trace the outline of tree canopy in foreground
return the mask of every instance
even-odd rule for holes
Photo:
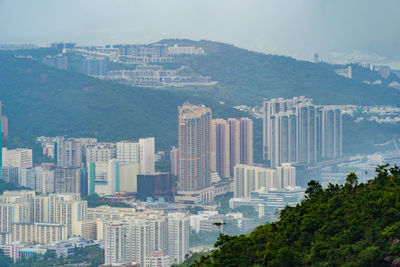
[[[385,165],[376,168],[377,174],[375,178],[365,183],[359,183],[354,173],[348,174],[345,185],[337,185],[329,184],[325,190],[316,180],[309,182],[305,199],[295,207],[287,207],[281,211],[280,219],[276,222],[257,227],[250,235],[230,236],[221,234],[212,252],[196,261],[192,266],[400,266],[400,167]]]

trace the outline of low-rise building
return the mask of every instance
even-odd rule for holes
[[[260,190],[250,192],[250,196],[247,198],[232,198],[230,201],[230,208],[234,209],[235,208],[243,206],[250,206],[254,208],[259,214],[263,214],[271,219],[277,219],[281,210],[287,206],[294,206],[298,204],[304,197],[305,193],[305,189],[300,187],[294,187],[290,188],[272,188],[266,191],[262,189]],[[260,208],[265,210],[261,211],[259,210]]]
[[[21,168],[32,168],[33,164],[32,157],[32,149],[19,148],[15,149],[9,150],[6,148],[2,148],[2,166],[9,166]]]
[[[169,267],[170,265],[170,260],[168,255],[164,255],[162,251],[151,251],[149,255],[146,258],[146,267]]]

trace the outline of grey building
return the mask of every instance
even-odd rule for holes
[[[277,99],[265,100],[263,106],[264,110],[263,131],[263,159],[268,162],[271,167],[276,167],[286,162],[304,164],[312,164],[322,160],[335,159],[342,156],[342,119],[341,111],[335,107],[313,105],[312,100],[304,97],[295,97],[291,99]]]
[[[108,71],[108,61],[104,58],[92,58],[91,57],[84,59],[82,62],[82,73],[83,73],[90,76],[106,76]]]
[[[60,54],[56,56],[47,56],[42,59],[42,63],[49,66],[59,69],[67,70],[68,66],[68,62],[67,57],[62,55],[63,54]]]
[[[6,166],[2,166],[1,169],[1,179],[9,183],[11,183],[15,185],[18,185],[19,183],[19,174],[18,167]]]

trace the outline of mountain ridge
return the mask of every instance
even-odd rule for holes
[[[236,104],[246,104],[259,107],[265,97],[288,97],[302,95],[313,98],[315,104],[335,104],[345,103],[360,104],[362,98],[380,104],[389,104],[398,105],[400,92],[381,86],[366,85],[359,81],[350,80],[335,74],[334,69],[343,66],[302,62],[288,57],[267,55],[242,49],[226,44],[208,41],[197,41],[172,39],[159,42],[171,44],[202,46],[206,49],[206,55],[178,56],[173,66],[187,65],[190,71],[204,75],[211,75],[213,79],[218,80],[218,84],[210,88],[144,88],[127,86],[110,81],[101,80],[71,71],[58,70],[41,64],[40,59],[47,54],[56,54],[60,51],[52,49],[25,50],[0,53],[0,99],[5,105],[3,109],[10,121],[10,138],[6,144],[11,147],[32,145],[34,138],[41,135],[63,135],[75,137],[96,137],[101,141],[116,141],[126,139],[135,139],[147,136],[155,136],[157,149],[166,150],[177,143],[177,110],[179,105],[186,101],[209,106],[213,109],[213,117],[241,117],[250,115],[232,108]],[[391,139],[397,128],[393,125],[381,126],[370,122],[357,125],[348,119],[346,125],[352,127],[342,134],[349,140],[344,143],[346,153],[355,154],[359,151],[364,153],[376,150],[373,143],[383,143]],[[305,76],[312,74],[306,69],[302,70],[303,65],[321,74],[316,81],[321,81],[327,76],[333,78],[330,85],[320,90],[304,91],[305,85],[300,85]],[[262,162],[262,124],[259,120],[254,123],[254,158],[256,162]],[[363,95],[355,95],[350,98],[340,94],[340,90],[328,90],[334,87],[334,81],[340,81],[339,87],[344,84],[344,89],[354,90],[360,93],[370,89],[369,94]],[[298,83],[289,82],[281,83],[284,75],[299,77]],[[272,79],[272,73],[266,78],[265,71],[272,68],[276,72],[280,72],[277,79]],[[15,58],[15,55],[34,55],[34,60]],[[257,71],[254,78],[251,74],[256,66],[264,66],[265,69]],[[73,71],[78,69],[79,63],[75,57]],[[277,69],[273,62],[281,62],[282,68]],[[387,133],[375,132],[378,128],[387,130]],[[332,95],[340,99],[338,103]],[[352,135],[358,132],[357,139]],[[260,80],[252,84],[253,79]],[[227,104],[219,104],[220,100]],[[389,97],[391,102],[385,102]],[[390,94],[384,95],[387,90]],[[330,94],[325,94],[326,89]]]
[[[260,53],[236,47],[232,45],[204,40],[196,41],[176,39],[165,39],[156,43],[188,45],[205,48],[206,55],[179,57],[177,62],[190,66],[195,71],[202,75],[209,75],[219,83],[209,90],[201,90],[202,94],[208,96],[214,96],[232,105],[245,104],[255,106],[261,106],[263,98],[282,97],[291,97],[301,95],[313,98],[316,104],[351,104],[362,105],[385,104],[397,104],[400,99],[400,91],[386,86],[369,85],[356,80],[343,77],[335,73],[335,69],[344,66],[324,63],[315,64],[307,61],[298,60],[290,57]]]
[[[177,93],[165,90],[159,90],[127,86],[112,82],[99,80],[82,74],[54,69],[34,61],[26,59],[18,59],[9,55],[0,54],[0,77],[5,77],[0,80],[0,99],[4,103],[3,112],[9,119],[10,144],[24,145],[24,139],[44,135],[62,135],[78,137],[94,137],[104,141],[116,141],[126,139],[135,139],[147,136],[156,136],[156,144],[159,149],[166,149],[177,143],[177,124],[178,106],[187,101],[197,104],[201,103],[211,107],[216,117],[234,117],[247,116],[244,113],[211,100],[183,93]]]

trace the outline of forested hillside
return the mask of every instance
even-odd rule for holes
[[[354,173],[349,174],[344,185],[330,185],[324,189],[315,181],[310,182],[306,191],[308,197],[295,207],[287,207],[280,213],[280,219],[276,222],[257,227],[250,235],[230,236],[222,234],[215,244],[216,248],[208,256],[204,256],[191,266],[399,266],[400,262],[400,167],[378,166],[376,178],[365,183],[359,184]]]
[[[32,60],[15,58],[9,54],[0,54],[0,100],[4,103],[3,112],[9,119],[9,136],[8,145],[27,145],[32,143],[36,136],[48,136],[63,135],[77,137],[94,137],[106,141],[115,141],[127,139],[135,139],[147,136],[155,136],[157,149],[167,149],[177,143],[177,124],[178,106],[186,101],[204,104],[212,108],[214,117],[240,117],[246,114],[225,105],[221,105],[211,99],[193,96],[188,93],[177,93],[165,90],[157,90],[149,88],[137,88],[96,79],[82,74],[54,69]]]
[[[316,104],[346,104],[367,105],[392,104],[397,105],[400,99],[400,91],[386,86],[368,85],[362,82],[362,79],[348,79],[336,74],[334,70],[344,66],[322,63],[318,64],[297,60],[289,57],[263,54],[238,48],[231,45],[208,41],[173,40],[162,40],[160,43],[190,45],[206,48],[206,55],[190,56],[183,56],[177,61],[189,66],[193,71],[202,75],[209,75],[219,83],[210,90],[202,90],[200,94],[210,96],[234,105],[242,104],[261,106],[263,98],[280,97],[289,97],[303,95],[314,99]]]

